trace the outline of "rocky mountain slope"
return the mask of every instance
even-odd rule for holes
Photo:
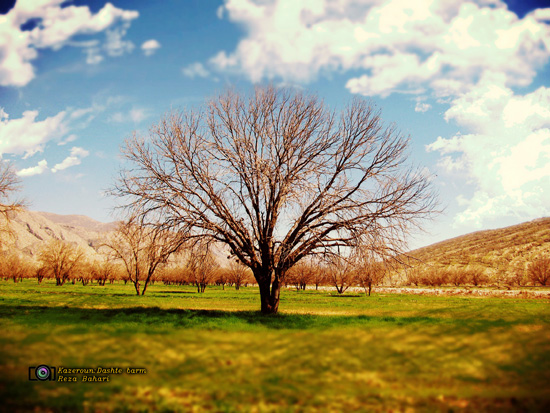
[[[97,254],[95,249],[106,235],[116,227],[116,223],[102,223],[81,215],[61,215],[44,212],[38,212],[25,210],[12,215],[10,225],[13,236],[7,239],[11,247],[21,251],[24,255],[32,257],[36,255],[42,246],[52,239],[60,239],[78,245],[90,259]]]

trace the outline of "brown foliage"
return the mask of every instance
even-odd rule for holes
[[[386,269],[384,263],[380,261],[368,260],[363,260],[361,264],[356,269],[356,279],[361,286],[365,290],[365,294],[371,295],[372,287],[380,284],[383,280],[386,274]]]
[[[109,260],[98,260],[91,265],[90,274],[92,279],[96,281],[100,286],[104,286],[108,280],[109,281],[112,282],[118,277],[123,270],[119,263],[118,265],[113,262]]]

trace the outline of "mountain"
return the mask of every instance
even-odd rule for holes
[[[49,220],[65,227],[76,229],[83,229],[94,232],[108,232],[113,230],[116,228],[117,222],[103,223],[83,215],[61,215],[48,212],[37,212],[35,213],[41,215]]]
[[[443,266],[457,266],[476,265],[487,268],[494,269],[505,267],[512,267],[530,262],[537,257],[550,255],[550,217],[538,219],[520,224],[499,229],[475,232],[447,240],[412,251],[410,255],[427,264]]]
[[[32,257],[36,255],[43,245],[52,239],[60,239],[77,245],[85,252],[86,256],[93,258],[97,253],[95,249],[100,243],[102,238],[116,228],[117,222],[102,223],[81,215],[61,215],[45,212],[39,212],[24,210],[11,215],[10,226],[13,236],[10,241],[14,243],[15,248],[19,250],[25,255]]]

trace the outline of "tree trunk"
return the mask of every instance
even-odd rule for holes
[[[140,294],[140,287],[139,282],[135,282],[134,284],[135,286],[136,292],[139,297]]]
[[[280,295],[280,284],[277,276],[275,278],[272,284],[269,276],[257,281],[260,289],[261,309],[262,314],[276,314],[278,310]]]

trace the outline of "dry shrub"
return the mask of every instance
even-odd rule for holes
[[[42,266],[37,266],[35,270],[35,275],[39,284],[43,281],[44,278],[48,278],[52,275],[51,274],[47,269],[46,267]]]
[[[353,264],[354,264],[349,258],[334,254],[326,257],[325,272],[327,278],[327,282],[336,288],[336,289],[339,294],[343,294],[346,290],[357,282],[355,270]]]

